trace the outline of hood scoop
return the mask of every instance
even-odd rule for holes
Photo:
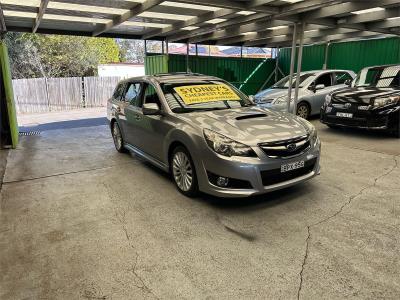
[[[267,117],[267,114],[261,113],[257,114],[250,114],[239,116],[234,119],[239,120],[243,120],[247,119],[262,118]]]

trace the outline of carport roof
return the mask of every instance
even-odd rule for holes
[[[153,0],[6,0],[0,0],[0,30],[3,32],[7,30],[14,31],[79,35],[164,40],[171,42],[188,42],[193,43],[266,47],[289,46],[292,39],[292,23],[306,21],[305,34],[305,44],[361,38],[384,37],[400,34],[400,4],[398,0],[377,0],[354,1],[330,0],[178,0],[171,1]]]

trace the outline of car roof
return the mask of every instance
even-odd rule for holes
[[[158,83],[179,82],[191,81],[196,80],[221,80],[223,79],[217,77],[196,73],[176,72],[178,73],[163,73],[151,75],[141,76],[129,78],[122,81],[120,82],[128,82],[138,80],[136,81],[141,81],[145,80],[150,81],[154,81]]]
[[[328,69],[324,70],[316,70],[304,71],[300,73],[303,74],[316,73],[320,74],[332,72],[346,72],[355,73],[351,70],[337,69]]]

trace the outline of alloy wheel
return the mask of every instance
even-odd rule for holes
[[[193,180],[193,171],[192,166],[188,157],[184,152],[176,152],[173,158],[172,163],[172,168],[174,179],[177,185],[182,191],[187,192],[192,188]]]
[[[309,110],[308,112],[308,107],[305,105],[303,104],[299,106],[297,110],[297,115],[302,118],[306,119],[308,118]]]
[[[112,134],[115,146],[118,151],[120,151],[122,147],[122,137],[118,124],[114,123],[113,128]]]

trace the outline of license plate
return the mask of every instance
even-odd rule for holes
[[[336,116],[346,118],[352,118],[353,116],[353,114],[352,113],[348,113],[338,112],[337,111]]]
[[[282,173],[294,170],[299,169],[304,167],[305,163],[304,161],[298,161],[296,162],[290,163],[282,165],[281,166],[281,173]]]

